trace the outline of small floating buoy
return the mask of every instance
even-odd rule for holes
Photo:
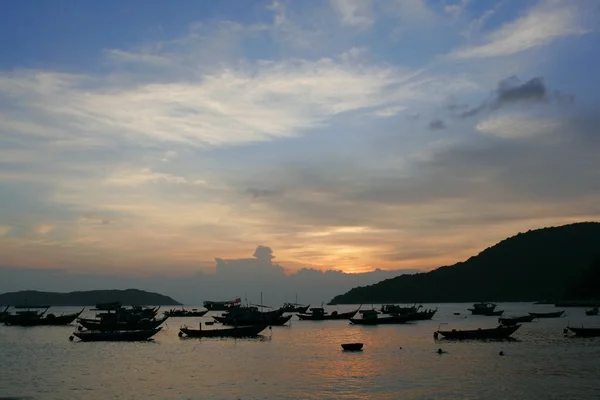
[[[440,347],[437,351],[438,354],[443,354],[444,352]]]
[[[504,352],[502,351],[500,351],[499,354],[499,356],[504,356]]]
[[[454,315],[460,315],[460,313],[459,312],[455,312]]]
[[[74,336],[72,335],[70,336],[69,337],[69,341],[73,341],[74,340]]]

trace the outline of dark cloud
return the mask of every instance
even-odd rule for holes
[[[556,91],[549,93],[544,81],[542,77],[535,77],[523,83],[516,76],[512,76],[500,81],[489,99],[484,101],[476,107],[469,108],[462,105],[458,106],[456,102],[450,104],[447,108],[454,115],[460,118],[467,118],[475,116],[486,110],[496,110],[512,103],[522,102],[537,103],[548,103],[552,102],[559,105],[566,105],[571,104],[574,100],[574,96]]]
[[[442,130],[447,129],[447,127],[444,121],[439,119],[433,119],[435,120],[431,120],[428,125],[428,128],[432,130]]]

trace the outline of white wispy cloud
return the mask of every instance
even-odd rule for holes
[[[53,231],[54,230],[54,226],[47,224],[40,224],[35,227],[34,232],[40,235],[45,235]]]
[[[480,58],[504,56],[515,54],[533,48],[547,45],[560,38],[575,35],[582,35],[589,31],[581,26],[580,12],[574,2],[555,0],[542,0],[524,15],[513,21],[504,24],[497,30],[487,35],[483,40],[481,44],[460,48],[454,51],[450,55],[455,58]]]
[[[330,0],[333,7],[340,17],[342,24],[362,28],[368,27],[373,24],[374,20],[372,5],[371,0]]]
[[[555,131],[560,125],[560,120],[555,118],[544,116],[538,116],[524,113],[508,113],[492,116],[480,122],[476,126],[476,130],[481,133],[507,139],[528,139],[543,135],[548,135]]]
[[[190,181],[183,177],[171,174],[156,172],[149,168],[134,169],[124,168],[120,168],[113,172],[105,181],[105,184],[117,186],[136,186],[144,184],[160,182],[164,182],[176,184],[205,184],[206,182],[202,180],[198,180]]]
[[[82,76],[35,72],[6,75],[0,78],[0,93],[13,99],[19,105],[18,110],[6,114],[0,125],[1,130],[38,135],[43,125],[48,136],[55,133],[62,139],[83,140],[92,137],[106,139],[110,137],[136,137],[193,144],[197,146],[220,146],[270,140],[274,138],[296,136],[306,130],[326,123],[328,118],[345,112],[362,110],[374,107],[398,107],[407,100],[424,100],[438,87],[447,85],[435,76],[417,80],[418,73],[397,67],[349,63],[327,57],[315,61],[299,60],[247,63],[203,76],[194,81],[175,81],[167,83],[147,83],[115,85],[113,81]],[[25,115],[31,123],[23,125],[19,123]]]

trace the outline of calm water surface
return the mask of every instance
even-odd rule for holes
[[[514,335],[516,342],[435,342],[432,335],[440,323],[448,323],[441,328],[495,327],[497,318],[467,315],[468,304],[443,304],[432,321],[422,321],[409,325],[364,327],[349,325],[347,321],[298,321],[295,316],[290,327],[274,327],[260,339],[180,339],[177,335],[179,325],[197,326],[198,321],[212,318],[171,318],[151,343],[84,343],[67,341],[74,327],[40,327],[34,328],[0,327],[0,398],[14,396],[45,399],[320,399],[600,399],[600,339],[564,338],[562,330],[568,324],[600,327],[600,317],[586,317],[582,308],[568,308],[566,318],[542,320],[524,325]],[[509,303],[498,305],[509,315],[521,315],[531,311],[555,311],[554,306]],[[364,351],[358,353],[342,352],[340,344],[345,342],[364,342]],[[51,312],[71,312],[73,308],[55,309]],[[353,306],[341,306],[328,309],[349,310]],[[437,348],[448,352],[438,356]],[[497,355],[502,350],[506,356]]]

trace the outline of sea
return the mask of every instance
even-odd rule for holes
[[[320,399],[463,399],[502,400],[557,399],[600,400],[600,338],[582,338],[566,337],[563,332],[566,325],[600,327],[600,317],[585,315],[583,308],[567,308],[566,317],[540,320],[523,324],[511,341],[462,341],[434,340],[433,333],[438,329],[488,328],[497,326],[497,317],[473,316],[467,310],[471,304],[423,304],[425,308],[439,308],[432,321],[421,321],[405,325],[367,326],[350,325],[348,321],[300,321],[294,316],[290,326],[268,328],[258,339],[199,339],[178,337],[179,326],[197,327],[199,322],[211,320],[212,312],[201,318],[169,318],[152,342],[134,343],[87,343],[68,340],[76,326],[27,328],[0,326],[0,398],[40,399],[145,399]],[[557,311],[554,306],[525,303],[500,303],[497,308],[505,310],[505,316],[525,315],[529,312]],[[342,351],[341,343],[364,342],[363,352]],[[359,306],[325,306],[328,311],[348,311]],[[55,307],[50,310],[55,314],[74,312],[77,308]],[[86,310],[83,314],[92,318],[95,312]]]

